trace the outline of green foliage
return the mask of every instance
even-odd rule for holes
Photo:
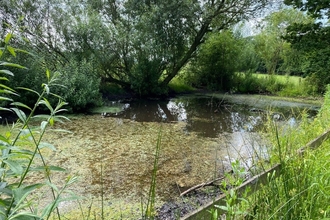
[[[321,146],[315,149],[307,149],[302,156],[297,154],[297,150],[328,129],[330,104],[329,99],[330,90],[328,89],[325,95],[325,101],[317,117],[311,121],[306,113],[301,114],[303,115],[301,123],[298,127],[279,127],[274,121],[270,121],[270,130],[272,134],[273,145],[271,159],[274,164],[280,162],[282,166],[280,176],[274,179],[274,175],[269,175],[267,185],[263,185],[256,193],[249,197],[249,201],[251,205],[251,211],[249,215],[254,219],[328,219],[330,216],[330,205],[329,207],[330,196],[329,191],[330,165],[329,161],[330,157],[329,151],[330,147],[329,141],[323,142]]]
[[[201,48],[197,57],[191,64],[192,77],[194,85],[201,86],[206,86],[210,89],[215,90],[221,90],[225,91],[229,90],[232,86],[234,77],[234,73],[239,69],[239,62],[237,62],[239,56],[240,42],[235,38],[231,32],[228,31],[220,33],[214,34],[211,36],[209,38]]]
[[[57,71],[61,73],[58,77],[62,85],[54,88],[54,92],[62,97],[68,104],[69,111],[80,111],[93,106],[99,105],[101,101],[101,96],[99,92],[100,79],[97,73],[97,69],[94,67],[92,58],[89,62],[83,59],[79,62],[72,58],[70,62],[63,65],[58,65]],[[43,71],[46,61],[42,58],[37,58],[34,56],[28,56],[24,54],[16,57],[16,61],[19,62],[25,66],[29,66],[29,68],[21,69],[15,71],[15,74],[8,83],[9,86],[13,88],[22,87],[29,88],[33,90],[39,90],[41,83],[47,80],[46,76],[39,73]],[[16,101],[22,102],[29,106],[34,106],[34,101],[38,96],[34,93],[22,92]],[[49,100],[52,104],[56,104],[57,100],[53,97],[49,97]]]
[[[264,66],[267,71],[267,73],[272,74],[279,71],[284,71],[290,73],[291,69],[291,65],[297,68],[300,66],[302,57],[292,49],[289,43],[282,37],[286,35],[286,27],[292,24],[299,23],[304,24],[313,22],[314,21],[299,11],[291,8],[287,8],[273,13],[264,18],[261,33],[256,36],[255,39],[256,52],[259,56]],[[292,69],[299,72],[299,69]]]
[[[9,111],[16,115],[18,119],[6,133],[0,135],[0,147],[1,151],[0,158],[0,213],[1,219],[49,219],[55,210],[57,215],[60,220],[58,206],[60,202],[73,200],[77,198],[67,189],[76,181],[76,177],[68,177],[63,186],[59,188],[52,182],[51,175],[55,172],[62,172],[66,170],[64,168],[49,165],[43,155],[45,150],[56,151],[55,147],[52,144],[41,142],[49,126],[53,126],[56,121],[69,120],[65,117],[60,115],[64,110],[63,107],[66,103],[60,100],[54,109],[46,97],[46,95],[55,95],[51,92],[58,82],[58,73],[51,75],[47,69],[46,74],[46,81],[41,84],[41,91],[36,91],[29,88],[19,88],[27,92],[31,92],[37,95],[32,109],[25,104],[20,102],[16,102],[12,99],[8,97],[2,97],[2,100],[11,102],[10,107],[0,109]],[[4,41],[4,47],[0,48],[0,59],[1,73],[6,74],[13,75],[12,71],[5,68],[7,67],[26,68],[18,64],[7,62],[9,55],[16,56],[17,49],[9,46],[9,42],[12,36],[11,34],[7,34]],[[50,192],[52,200],[43,207],[34,200],[42,191],[46,187],[49,194]],[[16,95],[15,91],[2,84],[0,85],[5,89],[0,91],[1,95]],[[48,115],[35,115],[36,111],[42,106],[50,111]],[[35,176],[34,172],[38,173],[40,182],[35,182],[31,183],[28,179]],[[31,119],[39,120],[41,126],[32,126]],[[7,80],[4,76],[2,80]],[[67,197],[68,193],[71,196]]]
[[[170,82],[198,51],[199,46],[203,43],[209,32],[225,30],[237,22],[253,15],[266,4],[269,0],[219,1],[200,1],[190,0],[174,1],[170,0],[158,1],[138,1],[134,0],[116,1],[72,1],[68,2],[63,0],[53,1],[33,0],[1,1],[0,8],[3,19],[2,27],[10,23],[17,31],[21,31],[24,36],[23,40],[19,43],[30,48],[37,44],[39,50],[34,50],[35,53],[47,58],[54,68],[69,61],[72,55],[89,60],[91,56],[97,58],[93,61],[99,68],[97,73],[103,82],[115,83],[126,89],[134,92],[139,95],[158,95],[167,93],[167,87]],[[13,24],[23,13],[24,18],[20,19],[21,25]]]
[[[291,43],[293,48],[299,51],[304,56],[305,60],[303,64],[303,72],[312,88],[311,91],[318,93],[325,93],[326,85],[330,83],[330,80],[328,76],[329,70],[329,59],[330,31],[329,33],[330,27],[327,25],[323,25],[320,21],[319,23],[313,22],[314,23],[297,24],[293,24],[288,27],[285,39]],[[307,11],[309,15],[315,18],[327,20],[330,12],[330,9],[329,1],[322,1],[314,0],[310,1],[290,0],[286,0],[285,3],[303,11]]]
[[[56,93],[62,96],[65,101],[68,102],[69,106],[72,111],[80,111],[90,107],[100,105],[101,101],[101,96],[99,90],[100,83],[100,79],[97,73],[97,69],[93,65],[93,60],[88,61],[88,62],[84,59],[79,62],[73,59],[69,63],[64,66],[59,68],[58,70],[61,74],[60,79],[62,87],[57,87]]]

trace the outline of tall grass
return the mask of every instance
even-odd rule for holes
[[[330,218],[330,142],[326,141],[320,147],[315,150],[307,150],[303,156],[297,154],[297,150],[301,147],[306,145],[308,141],[316,137],[329,128],[330,102],[330,89],[325,95],[325,102],[317,117],[311,122],[305,114],[300,126],[296,128],[290,128],[280,129],[275,122],[270,122],[269,128],[273,136],[273,148],[271,160],[275,163],[280,162],[282,167],[280,176],[276,179],[269,175],[269,184],[262,186],[259,191],[252,195],[249,199],[250,206],[249,211],[249,216],[254,219],[323,219]]]
[[[161,131],[160,129],[158,136],[157,142],[154,159],[153,168],[151,179],[150,187],[147,202],[145,212],[143,218],[144,219],[152,220],[155,219],[156,212],[155,208],[156,198],[156,182],[158,167],[158,161],[160,156],[161,142]]]
[[[279,75],[272,75],[252,73],[236,73],[235,77],[235,81],[233,91],[241,93],[263,93],[276,95],[290,97],[304,97],[315,96],[315,89],[303,78],[297,76]]]

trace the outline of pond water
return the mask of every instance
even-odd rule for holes
[[[299,119],[298,114],[306,108],[311,116],[316,113],[318,106],[292,102],[270,100],[258,97],[244,96],[234,96],[193,95],[164,100],[109,101],[106,106],[93,110],[98,113],[84,115],[70,116],[71,121],[61,124],[56,124],[55,128],[66,129],[71,133],[48,132],[45,140],[55,145],[57,152],[45,152],[49,159],[49,163],[66,168],[73,175],[78,175],[81,179],[72,189],[75,193],[91,198],[99,198],[102,190],[106,200],[112,201],[116,198],[129,198],[130,203],[136,199],[138,205],[141,198],[145,199],[149,189],[153,167],[154,155],[158,138],[161,137],[161,147],[157,177],[157,201],[161,202],[178,197],[182,191],[192,186],[218,178],[231,169],[230,165],[232,161],[239,160],[242,166],[248,169],[259,160],[267,158],[267,140],[257,131],[262,131],[267,115],[280,123],[295,126]],[[62,183],[66,174],[54,174],[56,182]],[[105,112],[106,118],[100,115]],[[65,208],[71,207],[66,203]]]

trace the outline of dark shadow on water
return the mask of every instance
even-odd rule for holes
[[[270,111],[266,105],[264,109],[256,108],[244,104],[234,103],[228,101],[206,96],[186,96],[167,100],[137,100],[125,103],[112,102],[110,105],[121,105],[123,110],[117,114],[112,114],[111,117],[115,117],[133,120],[139,122],[162,122],[167,123],[186,122],[186,132],[196,132],[201,135],[207,137],[218,137],[220,133],[231,132],[255,132],[261,130],[268,114],[276,120],[287,120],[292,126],[297,122],[297,118],[302,109],[298,109],[294,112],[292,108],[274,108]],[[309,114],[316,115],[315,111]]]

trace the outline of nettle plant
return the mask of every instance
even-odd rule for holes
[[[57,73],[52,74],[47,69],[46,74],[46,82],[42,84],[41,91],[37,91],[27,88],[14,88],[18,91],[31,92],[37,95],[36,101],[32,109],[23,103],[16,102],[10,97],[14,97],[19,94],[13,89],[1,83],[9,80],[7,77],[13,75],[12,69],[25,67],[9,61],[11,57],[15,57],[17,52],[28,52],[11,47],[9,43],[12,36],[11,32],[6,35],[0,51],[0,90],[1,110],[10,112],[18,117],[17,121],[7,128],[0,136],[0,219],[48,219],[53,215],[59,219],[61,218],[58,207],[61,202],[76,199],[78,198],[67,188],[77,180],[77,177],[67,177],[64,185],[59,187],[54,184],[51,178],[52,173],[58,171],[66,171],[63,168],[47,164],[41,150],[46,147],[52,151],[56,150],[54,146],[48,143],[42,141],[48,128],[54,125],[55,122],[62,122],[62,120],[69,120],[65,116],[57,115],[66,110],[62,108],[66,103],[57,95],[51,93],[51,89],[59,85],[57,81],[59,74]],[[46,191],[49,192],[52,199],[41,202],[35,198],[41,193]],[[54,109],[47,99],[48,96],[55,96],[60,100]],[[36,112],[39,108],[45,108],[49,110],[49,114],[37,115]],[[31,182],[31,177],[37,177],[38,182]]]

